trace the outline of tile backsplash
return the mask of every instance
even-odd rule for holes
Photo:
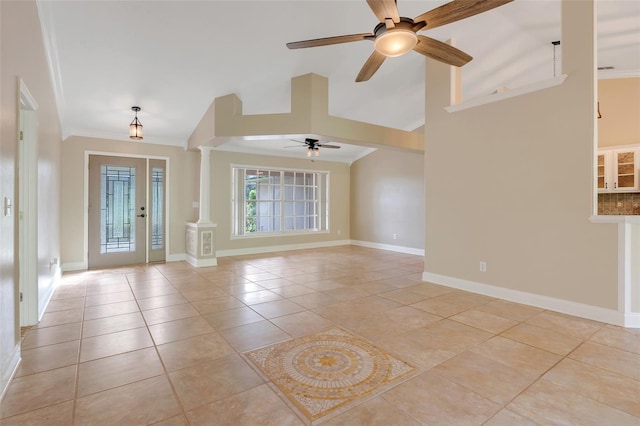
[[[598,215],[640,215],[640,193],[600,193],[598,196]]]

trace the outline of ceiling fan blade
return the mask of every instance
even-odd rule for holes
[[[323,145],[317,144],[315,145],[324,149],[326,148],[333,149],[338,149],[342,148],[340,146],[330,145]]]
[[[448,3],[417,16],[414,20],[415,22],[422,21],[427,21],[426,29],[430,29],[457,21],[479,14],[508,3],[514,0],[454,0]]]
[[[374,51],[365,63],[356,78],[356,82],[360,82],[369,80],[382,64],[387,57],[375,50]]]
[[[374,39],[375,35],[368,33],[361,34],[346,35],[322,38],[287,43],[286,46],[290,49],[306,48],[313,47],[337,44],[352,42],[363,40],[370,38]]]
[[[369,6],[380,22],[384,23],[387,18],[392,19],[394,23],[400,22],[400,18],[395,0],[366,0]]]
[[[293,146],[286,146],[283,148],[302,148],[305,146],[301,145],[297,145]]]
[[[448,44],[426,36],[420,35],[418,37],[418,42],[413,50],[435,60],[451,65],[459,67],[464,65],[473,59],[470,55]]]

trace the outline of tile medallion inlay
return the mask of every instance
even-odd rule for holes
[[[413,366],[389,354],[366,341],[340,328],[334,328],[244,353],[248,358],[284,393],[295,406],[311,420],[315,420],[337,409],[364,397],[385,389],[394,382],[408,376],[416,370]]]

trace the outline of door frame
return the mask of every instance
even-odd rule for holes
[[[84,190],[83,213],[83,269],[88,269],[88,255],[89,249],[88,245],[89,227],[89,219],[88,215],[89,211],[89,156],[93,155],[117,157],[136,158],[140,158],[148,160],[164,160],[166,165],[165,213],[165,261],[169,261],[170,231],[170,157],[138,154],[133,154],[114,152],[102,151],[84,150]],[[150,236],[149,233],[147,230],[145,243],[148,248]],[[147,249],[145,262],[149,263],[149,254]],[[149,186],[147,182],[147,190],[146,199],[149,197],[148,190]],[[147,181],[149,177],[147,172]]]
[[[19,320],[20,326],[36,325],[40,318],[38,273],[37,196],[38,162],[37,158],[38,132],[38,105],[23,80],[19,78],[18,133],[18,174],[16,219],[18,248],[17,255],[19,290],[18,296],[19,304]],[[24,129],[22,141],[19,133]]]

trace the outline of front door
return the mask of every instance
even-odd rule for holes
[[[164,260],[164,215],[165,161],[140,158],[117,157],[89,155],[89,202],[88,223],[89,227],[88,244],[88,267],[95,268],[135,264]]]

